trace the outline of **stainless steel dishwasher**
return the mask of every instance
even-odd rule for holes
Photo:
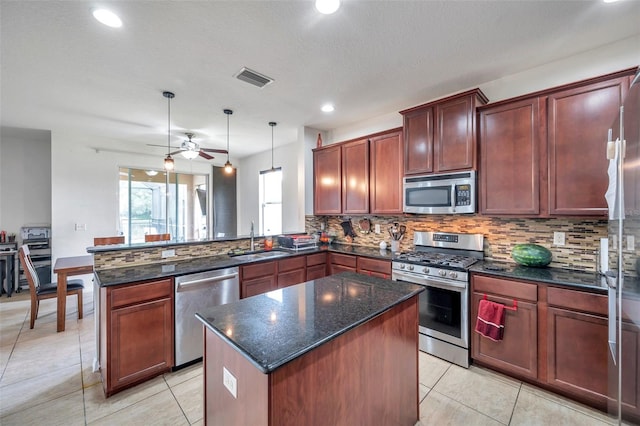
[[[180,276],[175,278],[175,367],[197,360],[203,356],[203,336],[202,323],[195,318],[195,312],[203,311],[210,307],[234,302],[239,300],[239,273],[237,267],[233,267]]]

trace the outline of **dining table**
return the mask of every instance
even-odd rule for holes
[[[61,332],[65,330],[66,303],[67,291],[67,277],[77,275],[93,274],[93,255],[81,255],[83,256],[61,257],[57,258],[53,270],[57,275],[57,332]]]

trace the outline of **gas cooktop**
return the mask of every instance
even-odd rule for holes
[[[450,267],[455,268],[466,269],[470,266],[478,261],[478,259],[471,257],[459,255],[448,254],[428,252],[407,252],[396,255],[393,260],[409,262],[421,265],[430,266]]]

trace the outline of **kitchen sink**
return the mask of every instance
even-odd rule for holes
[[[246,261],[251,261],[272,258],[282,257],[288,255],[288,253],[283,251],[264,251],[262,252],[258,252],[231,256],[235,259]]]

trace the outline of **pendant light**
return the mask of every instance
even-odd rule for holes
[[[229,160],[229,116],[234,113],[233,112],[232,110],[228,109],[224,109],[223,111],[227,116],[227,160],[224,166],[224,170],[227,174],[231,174],[233,171],[233,167]]]
[[[273,162],[274,154],[274,127],[278,124],[275,122],[268,122],[269,126],[271,126],[272,139],[271,148],[271,167],[270,172],[275,172],[276,170],[274,166],[274,160]]]
[[[168,99],[168,123],[167,146],[168,150],[167,152],[167,156],[164,160],[164,169],[167,171],[172,171],[174,168],[174,161],[170,154],[171,150],[170,145],[170,103],[171,99],[175,97],[174,93],[168,91],[164,91],[163,96]]]

